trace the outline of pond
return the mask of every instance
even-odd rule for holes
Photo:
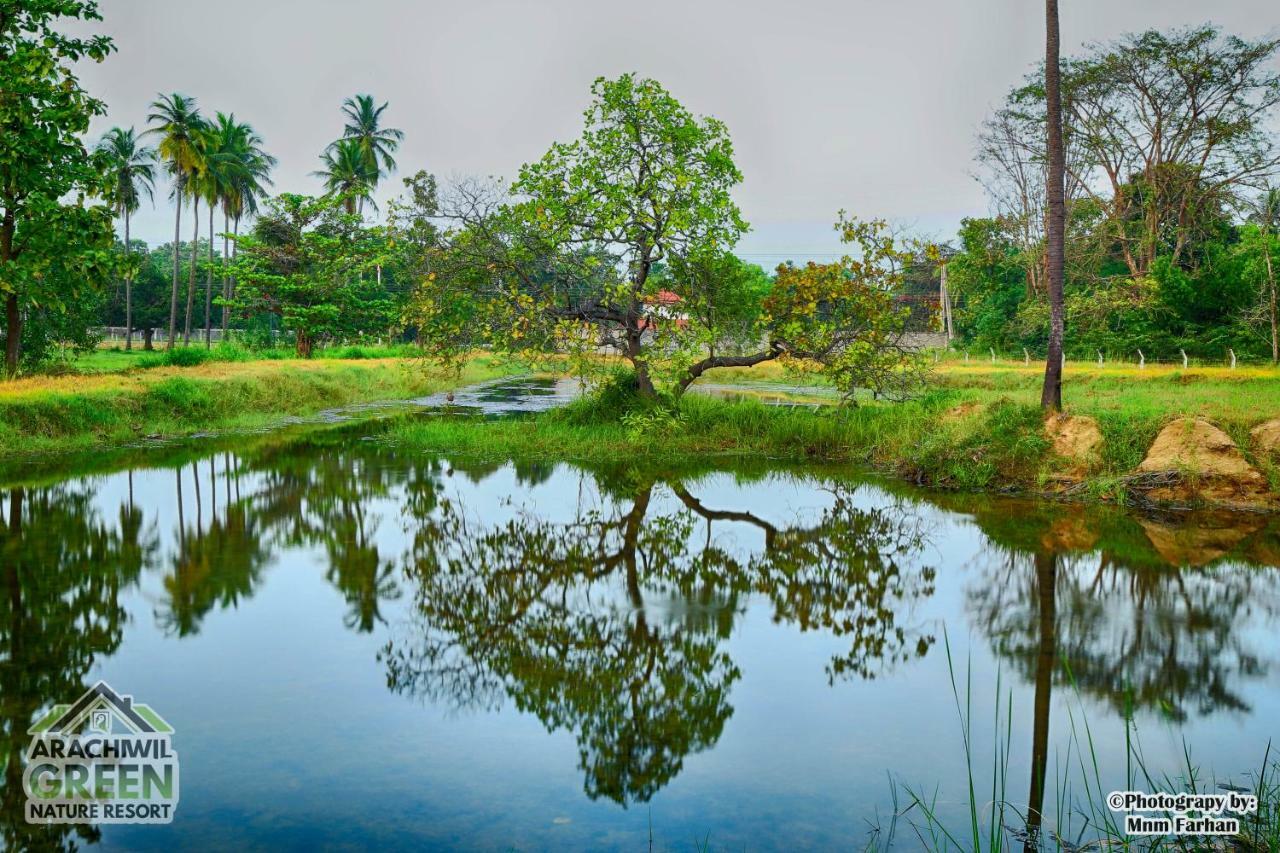
[[[1087,724],[1103,792],[1124,787],[1126,716],[1152,773],[1180,773],[1188,751],[1203,778],[1247,787],[1280,723],[1280,523],[1262,516],[1156,516],[1054,503],[921,492],[845,469],[714,459],[694,468],[643,458],[607,466],[411,455],[377,439],[379,420],[147,451],[112,469],[0,486],[0,735],[6,770],[0,786],[0,835],[7,846],[96,844],[105,849],[384,847],[483,849],[860,849],[917,790],[931,798],[941,819],[965,828],[969,767],[987,802],[994,751],[1008,750],[1003,798],[1022,815],[1038,806],[1048,827],[1056,820],[1059,779],[1077,763]],[[100,679],[164,715],[181,761],[181,800],[169,825],[29,826],[21,777],[30,724],[54,703],[71,702]],[[972,761],[965,761],[962,710],[972,719]],[[899,847],[915,849],[915,836],[898,827]]]

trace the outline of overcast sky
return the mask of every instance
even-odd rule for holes
[[[864,217],[881,216],[945,237],[963,216],[987,213],[986,199],[971,177],[974,129],[1043,54],[1043,4],[1035,0],[791,0],[645,0],[462,0],[101,0],[105,28],[119,52],[81,72],[89,91],[108,102],[110,113],[91,128],[94,138],[112,124],[144,126],[148,103],[161,91],[194,95],[203,111],[225,110],[255,125],[278,160],[276,190],[319,193],[318,154],[341,130],[340,103],[347,95],[368,92],[389,103],[387,123],[405,131],[397,175],[380,189],[380,198],[400,190],[400,177],[424,168],[441,176],[475,174],[511,176],[521,163],[540,157],[552,141],[576,137],[593,78],[633,71],[658,79],[693,112],[717,116],[729,126],[745,181],[736,197],[753,230],[739,246],[741,254],[766,266],[838,250],[831,224],[840,207]],[[1063,53],[1131,31],[1213,22],[1248,39],[1278,34],[1280,2],[1268,0],[1062,0]],[[158,243],[173,233],[166,189],[134,218],[134,235]]]

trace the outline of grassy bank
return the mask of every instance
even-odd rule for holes
[[[144,437],[178,437],[199,432],[255,428],[277,423],[288,416],[305,416],[334,407],[381,400],[402,399],[492,378],[511,372],[509,365],[486,358],[471,361],[458,377],[425,371],[419,361],[403,358],[318,359],[310,360],[210,361],[190,367],[158,366],[85,375],[37,376],[0,384],[0,458],[47,451],[70,452],[124,443]]]
[[[404,447],[467,452],[497,456],[537,456],[589,460],[679,454],[749,454],[785,458],[866,463],[918,483],[945,488],[1006,491],[1047,491],[1064,466],[1045,436],[1038,401],[1040,376],[1037,369],[949,366],[934,372],[931,390],[905,404],[872,403],[851,408],[770,406],[751,395],[734,401],[689,394],[671,408],[647,406],[615,389],[578,401],[567,408],[528,419],[497,421],[445,418],[408,421],[397,425],[386,438]],[[1280,413],[1280,382],[1272,371],[1114,368],[1070,371],[1065,395],[1068,412],[1095,417],[1104,438],[1101,452],[1078,490],[1098,499],[1127,499],[1126,477],[1140,463],[1160,429],[1176,417],[1206,416],[1233,437],[1246,457],[1277,484],[1277,466],[1250,448],[1249,429]],[[753,388],[798,383],[795,377],[761,371],[752,375]],[[737,383],[740,379],[727,370],[712,381]]]

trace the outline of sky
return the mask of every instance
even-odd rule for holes
[[[987,214],[987,200],[973,176],[974,135],[980,123],[1044,55],[1044,6],[1037,0],[703,0],[623,2],[612,0],[216,0],[100,0],[101,26],[119,49],[106,62],[81,67],[81,80],[110,109],[89,130],[95,138],[112,125],[144,127],[149,104],[160,91],[194,95],[202,110],[231,112],[254,125],[280,163],[274,177],[276,190],[320,194],[319,153],[342,130],[341,103],[348,95],[367,92],[388,103],[386,123],[405,131],[397,175],[378,188],[380,201],[399,192],[402,178],[424,168],[443,179],[472,175],[513,176],[520,164],[540,157],[552,143],[577,137],[593,78],[632,71],[659,81],[694,113],[714,116],[727,123],[744,180],[735,197],[752,228],[737,253],[769,268],[786,259],[824,258],[841,251],[832,224],[840,208],[865,218],[882,217],[933,238],[950,236],[962,217]],[[1249,39],[1280,35],[1280,3],[1270,0],[1061,0],[1063,54],[1134,31],[1213,23]],[[132,220],[133,236],[158,243],[172,236],[172,216],[167,187]]]

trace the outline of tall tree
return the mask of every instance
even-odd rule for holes
[[[314,172],[314,176],[322,178],[329,194],[343,199],[343,203],[349,213],[359,213],[367,199],[373,205],[372,192],[378,180],[377,165],[371,166],[359,141],[345,138],[337,141],[321,154],[323,168]]]
[[[238,250],[236,242],[242,217],[257,213],[259,200],[265,193],[265,187],[272,185],[270,174],[277,161],[263,149],[263,141],[249,124],[236,121],[234,115],[217,113],[216,132],[222,139],[219,145],[235,159],[236,167],[230,170],[222,186],[220,200],[224,217],[222,300],[222,329],[224,336],[228,332],[230,307],[228,303],[233,298],[235,279],[228,273]],[[227,237],[231,233],[230,250]]]
[[[781,268],[766,299],[751,276],[725,274],[733,265],[724,257],[747,227],[731,194],[741,179],[726,126],[716,119],[695,116],[657,82],[627,74],[613,80],[596,79],[581,138],[552,146],[542,159],[523,167],[509,197],[500,189],[466,182],[445,197],[443,216],[460,226],[448,236],[435,274],[420,282],[408,314],[429,354],[451,362],[479,342],[500,351],[527,353],[569,352],[579,374],[600,370],[599,347],[613,348],[631,363],[639,395],[680,394],[709,369],[750,366],[781,358],[803,366],[819,363],[845,392],[858,387],[895,395],[915,377],[901,339],[906,316],[892,302],[905,256],[883,222],[842,218],[835,227],[859,254],[829,265]],[[664,265],[676,273],[672,279],[654,275]],[[750,351],[739,354],[734,342],[751,342]]]
[[[98,35],[72,36],[59,31],[63,23],[101,20],[94,0],[5,0],[0,3],[0,298],[4,301],[5,369],[10,377],[18,371],[26,311],[33,305],[66,306],[67,293],[47,293],[50,267],[64,267],[76,282],[88,282],[108,272],[112,243],[111,210],[107,205],[85,203],[85,197],[104,196],[110,191],[104,178],[104,156],[89,156],[82,138],[92,117],[105,113],[105,105],[82,88],[73,68],[81,60],[101,61],[114,49],[110,38]]]
[[[127,257],[131,252],[130,231],[130,215],[138,209],[143,193],[150,199],[154,198],[155,153],[152,148],[140,145],[134,129],[114,127],[98,143],[98,150],[107,154],[114,190],[114,196],[117,212],[123,223],[123,245]],[[133,325],[132,285],[136,272],[134,265],[126,263],[124,270],[125,308],[125,350],[131,350]]]
[[[152,125],[148,133],[159,137],[157,149],[172,178],[175,203],[172,285],[168,334],[166,349],[173,350],[176,333],[178,290],[180,271],[180,221],[187,185],[203,166],[203,159],[199,138],[204,125],[194,98],[176,93],[169,95],[161,95],[152,103],[148,121]]]
[[[343,139],[355,139],[365,164],[365,173],[370,176],[370,191],[375,189],[381,178],[395,171],[396,165],[393,155],[405,135],[400,129],[382,127],[382,116],[388,105],[387,101],[376,107],[372,95],[362,94],[344,100],[342,109],[346,122]],[[361,213],[365,200],[362,196],[358,201]],[[336,147],[340,142],[335,142],[330,148]]]
[[[298,357],[310,358],[316,344],[326,339],[356,339],[371,332],[383,334],[396,320],[395,306],[370,273],[381,260],[381,238],[376,230],[363,227],[358,215],[344,211],[341,199],[327,197],[318,199],[286,194],[272,200],[266,212],[256,220],[253,236],[241,238],[241,255],[235,265],[238,289],[232,305],[247,312],[264,312],[278,315],[284,327],[294,332]]]
[[[1065,157],[1062,122],[1059,25],[1058,0],[1046,0],[1046,52],[1045,81],[1048,166],[1046,172],[1046,284],[1050,306],[1050,328],[1047,360],[1041,400],[1042,408],[1052,413],[1062,409],[1062,361],[1064,326],[1064,301],[1065,199]]]
[[[1089,156],[1068,163],[1081,187],[1106,211],[1110,238],[1116,242],[1133,277],[1147,275],[1158,256],[1167,256],[1175,266],[1187,263],[1191,248],[1215,219],[1215,212],[1243,189],[1257,186],[1280,168],[1280,153],[1267,119],[1280,103],[1280,77],[1273,65],[1280,38],[1249,42],[1207,25],[1164,33],[1150,31],[1128,36],[1113,45],[1094,46],[1088,56],[1067,62],[1063,78],[1071,141]]]

